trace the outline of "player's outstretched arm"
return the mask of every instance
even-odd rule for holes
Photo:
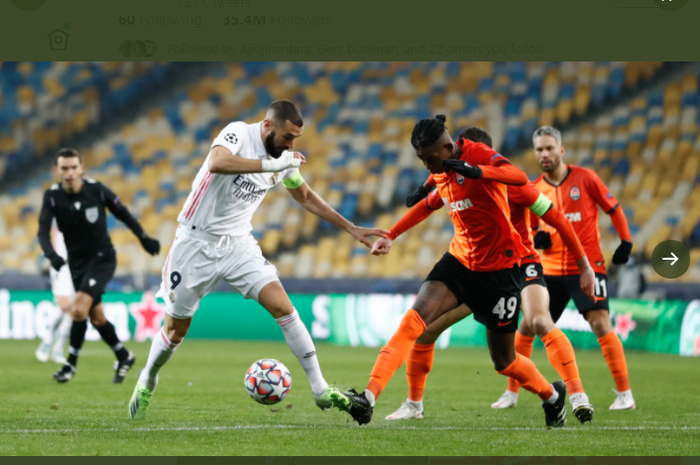
[[[433,179],[432,174],[427,180],[412,192],[409,195],[406,200],[406,207],[412,207],[422,200],[428,196],[435,186],[435,182]]]
[[[341,215],[328,204],[304,182],[296,188],[287,188],[293,198],[304,208],[324,220],[349,233],[357,240],[371,249],[372,245],[368,239],[369,236],[385,236],[389,234],[389,231],[377,228],[364,228],[356,226]]]
[[[142,247],[151,255],[157,255],[160,251],[160,244],[158,240],[150,237],[143,229],[141,225],[129,211],[120,201],[119,197],[103,184],[101,184],[102,194],[102,198],[105,206],[111,211],[113,215],[121,221],[134,233],[141,243]]]
[[[573,228],[570,223],[552,203],[541,193],[537,200],[529,209],[542,219],[546,223],[554,228],[559,234],[564,244],[573,255],[580,273],[580,286],[584,293],[595,303],[595,294],[594,290],[595,274],[589,262],[582,245]]]
[[[278,159],[264,160],[253,160],[244,158],[234,154],[227,148],[219,145],[213,148],[209,157],[208,169],[211,173],[229,175],[238,174],[268,172],[280,172],[290,168],[297,168],[302,164],[307,163],[305,158],[300,152],[284,152]]]
[[[42,207],[39,217],[39,224],[38,239],[44,254],[51,263],[52,267],[58,272],[66,262],[55,250],[52,244],[50,235],[53,213],[50,206],[52,201],[47,190],[44,196]]]

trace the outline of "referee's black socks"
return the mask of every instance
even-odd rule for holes
[[[126,350],[116,334],[114,326],[107,320],[107,323],[100,327],[95,327],[101,336],[104,341],[111,347],[115,354],[117,358],[120,362],[125,361],[129,356],[129,352]]]
[[[88,326],[87,319],[82,321],[73,321],[70,333],[70,340],[69,355],[67,359],[68,363],[75,367],[77,366],[77,359],[85,339],[85,337]]]

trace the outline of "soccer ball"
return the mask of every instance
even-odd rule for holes
[[[275,404],[285,399],[291,389],[292,381],[291,374],[285,365],[278,361],[273,359],[261,359],[252,364],[245,376],[245,384],[246,390],[252,399],[259,403],[267,405]]]

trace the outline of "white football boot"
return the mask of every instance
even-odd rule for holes
[[[423,406],[422,401],[416,402],[408,400],[402,404],[398,410],[391,414],[386,417],[386,420],[399,420],[420,419],[424,418],[423,411]]]
[[[593,413],[594,415],[594,409],[585,393],[575,393],[569,397],[569,401],[571,405],[573,413],[576,417],[582,424],[586,422],[592,423]]]
[[[35,354],[36,358],[41,362],[45,363],[48,362],[50,355],[50,344],[48,344],[42,341],[37,349],[36,348]]]
[[[614,389],[612,390],[617,394],[617,398],[609,408],[611,410],[622,410],[635,409],[636,406],[631,390],[628,390],[623,392],[619,392]]]
[[[491,404],[491,408],[498,409],[512,408],[517,406],[518,394],[511,391],[506,390],[504,393],[495,403]]]

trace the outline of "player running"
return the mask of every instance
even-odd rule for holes
[[[394,335],[382,349],[372,371],[366,390],[361,393],[352,390],[348,393],[338,392],[331,394],[334,405],[347,412],[361,425],[371,421],[375,402],[396,370],[403,364],[415,342],[425,331],[426,327],[463,303],[473,311],[475,319],[486,326],[488,343],[495,369],[501,374],[514,377],[543,400],[546,424],[550,426],[564,426],[566,418],[565,399],[566,387],[562,380],[549,384],[531,361],[515,352],[514,339],[519,314],[521,285],[518,261],[529,252],[511,223],[505,184],[523,185],[528,182],[526,175],[490,147],[464,139],[454,143],[444,125],[444,114],[435,118],[421,120],[414,128],[411,141],[417,155],[434,177],[440,197],[444,198],[455,227],[455,235],[449,250],[435,266],[421,287],[412,309],[407,312]]]
[[[535,155],[543,173],[535,182],[536,187],[569,219],[589,258],[595,274],[595,303],[590,302],[577,286],[579,271],[569,250],[563,246],[560,234],[545,225],[534,237],[535,248],[543,249],[542,260],[545,279],[550,296],[550,313],[556,323],[571,298],[578,310],[588,322],[600,345],[604,356],[616,384],[617,397],[609,410],[635,409],[635,403],[629,384],[626,360],[622,343],[614,332],[610,321],[606,269],[600,243],[600,234],[598,228],[598,206],[609,215],[621,241],[612,258],[612,263],[618,265],[627,263],[632,249],[632,240],[623,210],[595,172],[589,169],[563,163],[564,148],[559,130],[550,126],[545,126],[536,130],[533,136]]]
[[[73,319],[70,314],[70,308],[72,300],[75,296],[75,291],[71,277],[69,266],[65,264],[57,272],[53,267],[49,268],[52,292],[59,311],[50,315],[49,330],[36,350],[35,355],[38,360],[45,363],[49,360],[64,365],[67,361],[64,354],[65,348],[71,328]],[[68,257],[64,239],[54,219],[52,223],[51,232],[53,246],[57,254],[65,261]]]
[[[62,181],[53,185],[45,192],[39,220],[39,243],[55,271],[60,271],[67,262],[56,251],[51,241],[50,232],[53,217],[63,235],[67,248],[68,264],[76,295],[69,306],[73,321],[70,333],[70,346],[68,359],[62,368],[52,376],[60,383],[68,382],[75,375],[78,357],[85,338],[88,317],[103,339],[113,350],[117,358],[114,367],[115,373],[112,383],[122,383],[128,371],[135,362],[134,354],[124,348],[116,334],[114,326],[105,318],[102,303],[102,296],[116,269],[116,253],[107,232],[105,207],[129,227],[140,240],[145,250],[152,255],[157,254],[160,248],[158,241],[149,237],[143,230],[139,223],[121,203],[118,197],[106,186],[99,182],[81,177],[84,171],[81,154],[73,149],[62,149],[56,154],[55,165]]]
[[[299,166],[306,162],[302,154],[292,151],[296,139],[302,135],[303,119],[299,108],[289,100],[278,100],[271,104],[263,121],[250,125],[243,122],[234,122],[225,127],[213,142],[210,151],[193,183],[193,188],[178,218],[180,224],[163,269],[163,281],[158,295],[164,297],[166,308],[163,327],[153,341],[146,366],[141,372],[129,405],[130,416],[134,419],[144,419],[158,381],[158,372],[173,354],[187,333],[200,300],[222,279],[247,298],[256,300],[272,315],[280,326],[289,347],[301,364],[310,382],[317,406],[325,410],[332,406],[330,395],[335,391],[323,378],[312,339],[279,280],[277,268],[264,258],[260,248],[250,232],[253,214],[262,202],[268,190],[281,182],[302,207],[350,234],[368,247],[372,246],[366,237],[388,234],[383,230],[357,227],[339,214],[306,184],[299,171]]]
[[[516,352],[530,359],[533,338],[536,333],[544,343],[549,360],[566,384],[573,413],[582,423],[592,421],[593,409],[583,389],[573,349],[567,337],[556,327],[549,314],[549,300],[538,254],[533,246],[530,230],[530,211],[559,231],[566,245],[576,258],[576,263],[581,271],[581,289],[593,302],[594,296],[594,273],[580,243],[568,221],[529,181],[525,186],[508,186],[507,191],[511,222],[529,251],[520,264],[522,289],[521,293],[523,318],[515,337]],[[397,411],[386,417],[387,420],[401,420],[423,418],[424,413],[422,399],[427,376],[432,367],[436,339],[450,326],[471,314],[471,310],[462,305],[429,325],[424,333],[418,338],[407,359],[408,398]],[[389,253],[392,242],[397,237],[426,218],[444,205],[437,191],[429,191],[435,185],[432,176],[406,200],[414,207],[390,229],[391,235],[375,242],[372,252],[375,256]],[[473,127],[460,132],[458,137],[492,146],[491,137],[482,129]],[[513,378],[509,378],[509,389],[492,408],[512,407],[517,401],[518,392],[509,390]],[[524,352],[520,350],[524,339],[530,341],[530,351]],[[421,202],[427,191],[428,198]]]

